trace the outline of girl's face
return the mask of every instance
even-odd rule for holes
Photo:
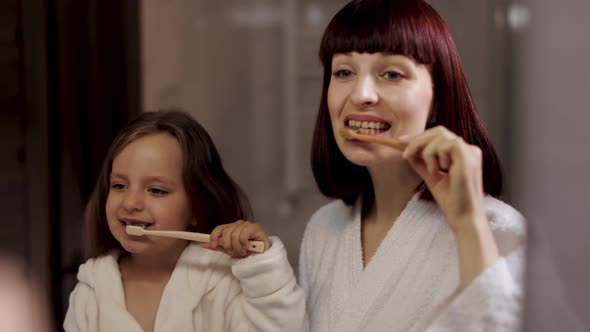
[[[130,253],[156,253],[183,247],[187,243],[181,240],[162,237],[135,236],[127,235],[125,230],[126,224],[137,223],[143,223],[147,225],[144,229],[153,230],[166,230],[185,231],[191,223],[195,222],[187,194],[184,187],[182,175],[182,152],[178,141],[167,133],[159,133],[142,137],[128,144],[113,160],[110,178],[110,187],[106,205],[106,212],[109,229],[117,241]]]
[[[385,161],[401,158],[401,152],[378,144],[346,140],[338,134],[340,128],[355,129],[358,133],[396,138],[403,135],[414,135],[424,131],[432,107],[433,93],[433,86],[429,68],[405,56],[380,53],[352,53],[334,55],[332,62],[332,76],[328,90],[327,101],[332,124],[337,144],[346,158],[357,165],[366,166],[376,165]]]

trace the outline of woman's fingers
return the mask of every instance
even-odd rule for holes
[[[448,155],[449,151],[454,143],[454,137],[448,137],[445,135],[440,135],[432,138],[431,141],[427,142],[420,155],[425,162],[429,173],[434,174],[439,171],[448,171],[450,162],[450,158]]]
[[[459,217],[480,206],[483,195],[482,168],[482,152],[480,148],[464,141],[462,137],[456,135],[443,127],[435,127],[407,140],[408,144],[403,154],[417,174],[422,178],[449,219]]]
[[[402,155],[411,162],[412,166],[416,166],[416,171],[422,176],[425,172],[429,174],[434,174],[448,172],[452,163],[452,150],[460,138],[442,126],[439,126],[426,131],[423,133],[414,137],[410,140],[406,149]]]

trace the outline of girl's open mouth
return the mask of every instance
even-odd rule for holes
[[[155,229],[154,224],[155,223],[153,223],[138,221],[132,220],[134,221],[122,220],[120,221],[126,226],[137,226],[141,227],[145,229]]]

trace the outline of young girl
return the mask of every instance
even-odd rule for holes
[[[225,172],[214,144],[204,129],[188,115],[174,111],[144,112],[120,132],[109,149],[97,185],[88,205],[86,218],[88,254],[89,260],[79,268],[77,285],[70,297],[70,303],[64,324],[65,331],[299,331],[305,315],[304,292],[298,287],[284,247],[277,237],[268,237],[259,225],[241,220],[247,217],[249,205],[237,186]],[[212,232],[211,244],[200,245],[177,239],[152,236],[134,236],[126,234],[126,225],[142,225],[147,230],[164,230]],[[264,241],[266,252],[253,255],[245,250],[249,240]]]
[[[501,192],[502,180],[499,162],[480,121],[462,69],[457,50],[445,23],[431,6],[420,0],[354,0],[338,12],[326,28],[319,51],[324,68],[324,83],[312,148],[312,168],[320,190],[327,196],[337,200],[319,209],[312,217],[305,230],[300,257],[300,282],[306,293],[312,331],[519,331],[522,300],[521,270],[525,230],[523,217],[511,207],[497,199]],[[408,145],[402,152],[383,145],[344,138],[338,134],[341,129],[400,140]]]

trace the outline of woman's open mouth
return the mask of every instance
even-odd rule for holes
[[[391,125],[389,123],[377,121],[363,121],[350,119],[346,121],[346,127],[360,134],[369,135],[378,135],[383,133],[390,129]]]

